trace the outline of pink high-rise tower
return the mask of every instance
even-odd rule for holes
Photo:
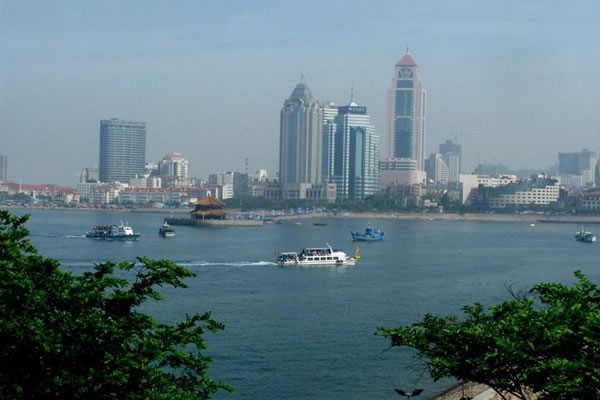
[[[388,133],[387,137],[388,159],[411,159],[416,161],[417,170],[424,170],[425,113],[425,91],[422,87],[419,68],[409,53],[408,48],[406,53],[395,66],[395,72],[392,82],[392,86],[388,92]]]

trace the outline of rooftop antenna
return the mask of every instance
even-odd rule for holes
[[[352,83],[351,90],[350,103],[353,103],[353,93],[354,87]]]
[[[249,161],[247,157],[245,159],[245,173],[248,177],[249,169]]]
[[[409,47],[407,42],[406,49],[406,54],[410,53],[409,52]]]

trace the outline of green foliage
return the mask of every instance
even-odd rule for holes
[[[503,395],[510,394],[521,399],[530,399],[534,393],[540,399],[600,399],[600,289],[577,270],[578,283],[571,287],[556,283],[542,283],[535,285],[527,296],[514,295],[514,299],[486,309],[480,304],[463,307],[464,318],[460,320],[454,316],[443,318],[428,313],[419,323],[397,328],[378,327],[376,334],[389,338],[392,346],[406,346],[416,349],[418,357],[424,359],[432,377],[437,380],[443,377],[454,377],[460,380],[485,383]]]
[[[28,232],[24,225],[29,216],[17,217],[0,210],[0,344],[0,399],[207,399],[220,389],[232,390],[229,386],[211,379],[207,374],[210,359],[202,353],[207,347],[202,336],[206,331],[215,332],[224,329],[223,325],[211,319],[210,313],[187,315],[185,320],[175,325],[161,324],[138,310],[148,299],[161,300],[162,296],[156,289],[164,285],[185,289],[184,279],[195,274],[169,261],[138,258],[138,263],[105,263],[96,265],[94,271],[78,276],[61,270],[58,261],[41,257],[27,239]],[[133,276],[132,282],[120,276]]]

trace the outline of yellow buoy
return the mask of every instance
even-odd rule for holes
[[[360,259],[359,248],[357,245],[355,248],[355,252],[354,259],[358,260]]]

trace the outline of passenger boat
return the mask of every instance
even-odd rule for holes
[[[99,225],[93,226],[91,230],[86,233],[86,237],[90,238],[99,239],[106,239],[113,240],[111,239],[122,240],[135,240],[141,235],[138,233],[134,233],[131,227],[125,224],[121,221],[120,225]]]
[[[353,258],[339,249],[333,248],[328,244],[323,248],[307,248],[303,249],[299,252],[288,252],[282,253],[276,252],[277,256],[277,262],[282,266],[292,266],[296,265],[300,266],[309,265],[354,265],[360,258],[357,247]]]
[[[371,241],[384,240],[385,236],[385,233],[378,229],[376,230],[372,228],[366,228],[365,233],[353,232],[351,232],[351,233],[353,240],[358,241]]]
[[[162,237],[167,238],[173,238],[176,236],[175,231],[172,226],[168,224],[166,220],[165,220],[159,230],[159,233]]]
[[[595,242],[597,237],[593,232],[585,229],[585,227],[582,227],[581,231],[575,233],[575,239],[578,241],[590,243]]]

